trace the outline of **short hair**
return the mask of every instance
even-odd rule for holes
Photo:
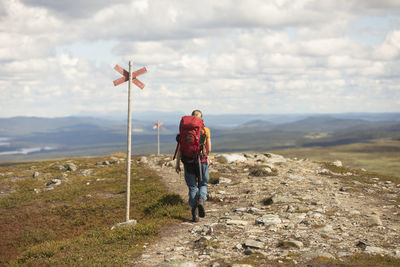
[[[202,118],[202,112],[199,110],[194,110],[191,115],[194,116],[196,116]]]

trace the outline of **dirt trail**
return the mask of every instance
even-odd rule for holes
[[[319,257],[339,259],[358,253],[380,254],[400,257],[400,186],[386,181],[381,181],[376,178],[363,182],[356,181],[351,173],[340,174],[324,169],[321,164],[305,160],[286,159],[278,155],[258,153],[229,155],[213,155],[214,167],[213,176],[219,177],[219,184],[209,184],[208,194],[210,199],[206,206],[206,218],[200,218],[199,224],[188,221],[166,226],[159,240],[145,248],[143,255],[131,263],[135,266],[220,266],[242,262],[251,255],[257,261],[255,266],[272,263],[302,264]],[[150,156],[143,160],[145,166],[158,173],[167,187],[187,201],[187,188],[182,175],[175,174],[174,165],[168,156]],[[249,173],[256,168],[259,172],[253,176]]]

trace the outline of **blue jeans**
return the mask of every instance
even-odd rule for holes
[[[184,164],[184,172],[185,180],[189,190],[189,205],[194,209],[197,205],[197,195],[199,192],[199,196],[205,200],[207,199],[207,185],[209,178],[208,162],[203,162],[205,163],[201,163],[202,167],[202,181],[196,181],[200,180],[199,169],[199,163],[190,163]]]

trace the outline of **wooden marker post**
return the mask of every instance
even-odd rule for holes
[[[129,218],[130,214],[130,186],[131,164],[131,146],[132,124],[132,93],[131,91],[132,83],[135,83],[138,87],[142,89],[144,88],[144,84],[137,79],[136,77],[146,72],[147,72],[146,68],[142,68],[132,73],[132,61],[129,61],[129,73],[124,69],[118,65],[113,68],[124,76],[114,81],[113,80],[114,86],[121,84],[129,80],[128,87],[128,110],[127,133],[127,170],[126,187],[127,185],[126,192],[126,212],[125,217],[126,221],[125,224],[132,223],[137,224],[133,219],[131,222]]]
[[[132,128],[131,124],[132,110],[132,95],[131,91],[132,79],[131,80],[132,74],[132,61],[129,61],[129,72],[128,93],[128,111],[127,132],[127,169],[126,190],[126,222],[130,221],[129,220],[130,210],[130,185],[131,165],[131,140]]]
[[[157,144],[158,150],[157,155],[160,155],[160,144],[159,133],[160,133],[159,131],[164,128],[161,125],[164,123],[162,122],[157,121],[157,123],[153,122],[154,126],[153,125],[153,129],[157,129]]]

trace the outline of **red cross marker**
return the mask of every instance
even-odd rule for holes
[[[162,126],[163,122],[157,122],[159,123],[153,122],[153,126],[154,124],[153,129],[157,129],[157,127],[160,129],[164,129]]]
[[[118,65],[117,64],[114,68],[116,71],[123,75],[124,76],[120,78],[113,81],[115,87],[129,80],[129,72],[124,69]],[[136,77],[147,72],[146,68],[144,67],[134,72],[132,72],[132,82],[138,86],[139,88],[143,89],[145,85],[139,80]]]

